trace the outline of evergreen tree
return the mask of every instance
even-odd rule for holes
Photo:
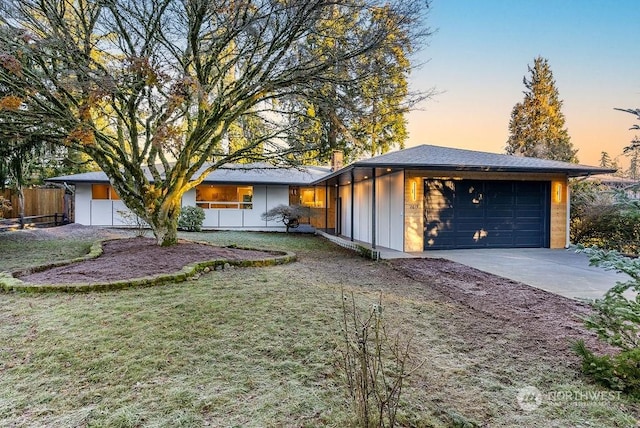
[[[524,100],[514,106],[509,125],[510,136],[507,142],[506,153],[511,154],[570,162],[577,162],[576,151],[573,147],[568,132],[565,126],[565,118],[561,110],[562,105],[550,67],[547,59],[538,56],[534,61],[533,67],[528,67],[530,78],[524,77],[523,82],[526,88]]]
[[[627,172],[629,177],[634,180],[638,180],[640,177],[640,140],[637,136],[631,141],[630,145],[626,146],[623,150],[624,155],[630,158],[630,164],[629,168]]]
[[[385,48],[364,56],[356,57],[333,68],[334,80],[324,82],[306,83],[304,92],[295,97],[289,97],[287,107],[292,111],[290,126],[296,131],[291,133],[290,146],[314,145],[318,148],[301,159],[305,164],[325,163],[330,157],[334,150],[342,150],[347,163],[365,157],[378,155],[397,147],[403,148],[407,135],[405,115],[414,104],[431,95],[409,91],[408,76],[412,67],[410,57],[416,47],[415,36],[411,37],[406,28],[392,24],[386,37],[382,42]],[[319,23],[316,34],[343,34],[345,16],[353,16],[355,10],[342,8],[336,5],[327,19]],[[312,53],[334,48],[335,40],[310,36],[307,42],[308,48]],[[374,9],[374,15],[379,19],[391,13],[388,5]],[[425,28],[423,36],[429,35],[429,31]]]
[[[607,151],[602,151],[599,163],[599,166],[604,168],[609,167],[611,163],[611,159]]]

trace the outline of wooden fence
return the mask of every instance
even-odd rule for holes
[[[65,207],[65,190],[60,188],[26,188],[24,191],[24,216],[45,216],[57,214],[62,216],[69,207]],[[11,201],[12,209],[4,212],[4,218],[15,218],[19,217],[19,200],[17,192],[9,190],[0,190],[0,196]]]

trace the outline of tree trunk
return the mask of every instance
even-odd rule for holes
[[[177,203],[175,200],[170,202],[165,200],[153,218],[149,223],[156,239],[157,245],[165,247],[175,245],[177,244],[177,233],[178,219],[180,212],[180,202],[181,198],[177,198]]]
[[[23,187],[20,183],[17,187],[18,195],[18,203],[19,217],[20,229],[24,229],[25,222],[24,219],[25,215],[24,202],[24,194]]]

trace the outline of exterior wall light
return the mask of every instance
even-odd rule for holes
[[[554,202],[559,203],[563,202],[562,201],[563,186],[561,182],[558,182],[554,183]]]

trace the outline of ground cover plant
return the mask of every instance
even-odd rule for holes
[[[353,426],[355,418],[349,405],[344,378],[337,363],[341,341],[342,291],[353,293],[356,306],[364,313],[384,295],[386,327],[411,335],[411,355],[424,363],[406,379],[397,416],[398,426],[436,427],[455,426],[583,426],[588,427],[635,426],[639,412],[637,403],[623,395],[606,400],[569,401],[567,397],[583,397],[605,391],[579,374],[580,360],[570,349],[570,340],[580,337],[595,341],[570,314],[561,322],[549,314],[550,307],[586,310],[581,304],[446,261],[373,262],[314,236],[238,232],[184,233],[185,238],[225,245],[292,251],[298,254],[297,263],[260,268],[224,269],[183,283],[105,293],[59,294],[0,294],[0,426],[121,426],[286,426]],[[15,239],[0,233],[0,261],[10,260],[14,269],[29,265],[52,249],[35,240]],[[66,250],[74,258],[83,246],[114,231],[79,234],[68,232],[54,239],[61,257]],[[545,395],[539,407],[526,412],[518,403],[517,395],[526,386],[536,387]],[[509,286],[510,293],[494,291]]]

